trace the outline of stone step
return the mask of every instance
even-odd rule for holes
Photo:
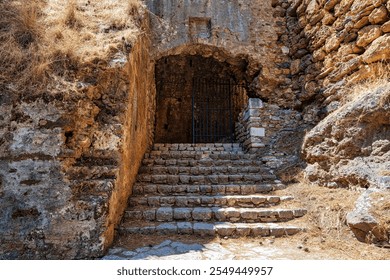
[[[228,175],[224,174],[214,175],[173,175],[153,174],[155,175],[147,174],[139,174],[137,177],[137,181],[142,183],[161,184],[238,184],[244,182],[248,184],[253,184],[274,181],[276,178],[276,176],[271,174],[242,174]]]
[[[265,237],[270,236],[279,237],[293,235],[305,230],[303,227],[299,226],[285,224],[263,223],[254,223],[250,224],[242,223],[222,223],[218,222],[214,223],[194,222],[181,222],[159,223],[137,223],[131,222],[131,223],[123,223],[119,229],[119,234],[126,235],[124,234],[163,235],[185,234],[203,236],[218,236],[223,237],[227,236],[232,237],[244,237],[248,236],[255,237]]]
[[[204,166],[208,167],[217,166],[229,166],[233,167],[248,166],[256,166],[268,169],[264,164],[265,161],[258,159],[250,159],[228,160],[215,159],[207,158],[199,160],[189,159],[164,159],[158,158],[156,159],[146,158],[142,162],[143,166],[165,166],[170,167],[168,166],[189,167],[196,167],[196,166],[200,167]]]
[[[210,152],[206,151],[152,151],[145,154],[144,158],[149,159],[163,159],[167,160],[172,159],[189,159],[202,160],[206,159],[221,160],[230,160],[251,159],[259,159],[258,155],[252,154],[246,154],[242,151],[231,151],[233,152],[218,151]]]
[[[291,196],[267,196],[254,194],[256,195],[229,195],[225,196],[217,195],[214,196],[206,195],[171,196],[132,196],[129,200],[129,207],[145,206],[156,207],[202,207],[234,207],[232,206],[249,208],[256,207],[267,207],[277,205],[284,201],[288,201],[294,198]]]
[[[161,207],[159,208],[138,208],[125,211],[125,219],[129,221],[140,221],[138,220],[165,222],[178,221],[202,221],[241,222],[253,223],[268,222],[284,222],[301,217],[306,214],[306,210],[302,209],[273,209],[251,208],[238,208],[230,207],[226,208],[220,207],[188,207],[184,208],[166,207]]]
[[[228,152],[233,151],[242,151],[242,149],[239,143],[215,143],[195,144],[191,144],[183,143],[177,144],[173,144],[155,143],[152,149],[154,151],[223,151]]]
[[[171,184],[146,184],[138,183],[134,185],[133,192],[134,195],[182,195],[182,196],[190,194],[199,195],[230,195],[237,194],[244,195],[260,193],[270,193],[268,192],[287,188],[284,184],[279,183],[267,184],[255,184],[251,185],[243,184],[212,185],[191,185],[185,184],[179,185]]]
[[[260,166],[232,166],[227,165],[223,166],[203,166],[199,167],[197,166],[193,167],[183,166],[141,166],[139,170],[139,174],[162,175],[209,175],[216,174],[214,175],[233,174],[240,174],[244,175],[251,174],[259,174],[272,175],[268,169]]]

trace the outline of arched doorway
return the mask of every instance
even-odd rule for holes
[[[234,142],[234,129],[237,118],[247,100],[245,72],[246,60],[237,60],[234,65],[224,61],[222,62],[212,57],[204,57],[200,55],[173,55],[160,58],[156,64],[157,105],[155,131],[155,142],[160,143],[211,143],[215,142],[224,143]]]

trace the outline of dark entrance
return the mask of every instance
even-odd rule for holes
[[[192,88],[192,143],[223,143],[234,142],[233,102],[232,97],[237,90],[243,90],[243,87],[235,84],[231,79],[214,79],[194,78]]]
[[[219,62],[212,58],[206,58],[199,56],[169,56],[159,60],[156,65],[156,79],[157,95],[155,139],[155,143],[213,143],[218,142],[227,143],[234,142],[234,129],[238,116],[246,102],[247,98],[243,79],[235,74],[239,71],[226,62]]]

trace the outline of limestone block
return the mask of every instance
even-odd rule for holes
[[[347,10],[348,12],[350,8],[353,2],[354,1],[348,0],[341,0],[339,4],[336,5],[334,9],[335,11],[335,16],[341,18],[342,16],[342,15],[346,14]]]
[[[290,70],[292,75],[298,74],[300,72],[300,68],[301,60],[299,59],[295,59],[297,60],[293,60],[290,66]]]
[[[341,1],[339,0],[330,0],[326,1],[326,2],[324,6],[324,9],[328,11],[334,8],[336,4],[337,4]]]
[[[390,55],[390,34],[388,33],[376,39],[369,47],[363,55],[363,61],[366,63],[372,63],[377,61],[389,59]]]
[[[388,12],[385,6],[380,6],[380,7],[373,10],[369,16],[369,20],[371,24],[380,24],[385,22],[388,18]]]
[[[155,220],[156,216],[156,211],[154,210],[148,210],[144,211],[143,215],[144,219],[148,221],[152,221]]]
[[[381,30],[383,33],[390,33],[390,21],[388,21],[382,25]]]
[[[376,25],[370,25],[372,26],[367,26],[361,29],[358,33],[357,46],[361,47],[365,47],[382,35],[382,30],[381,32],[380,26]]]
[[[270,234],[270,230],[268,228],[256,227],[254,228],[252,228],[251,233],[254,236],[269,236]]]
[[[177,226],[173,224],[166,223],[162,223],[164,224],[161,224],[156,227],[156,231],[160,233],[161,234],[176,234],[178,230]]]
[[[324,17],[322,19],[322,24],[326,25],[330,25],[333,24],[336,19],[332,14],[326,11],[324,13]]]
[[[367,16],[363,17],[356,22],[353,27],[353,28],[358,29],[360,29],[369,24],[369,18],[370,17]]]
[[[162,207],[158,209],[157,208],[156,215],[156,220],[159,221],[172,221],[173,219],[173,209],[170,207]]]
[[[341,38],[336,34],[332,34],[332,36],[327,39],[325,43],[325,50],[328,54],[329,53],[334,50],[338,49],[338,46],[339,48],[341,42]]]
[[[235,227],[234,225],[218,224],[215,226],[217,231],[218,235],[223,236],[232,236],[235,231]]]
[[[248,109],[258,109],[263,108],[263,101],[262,103],[261,99],[257,98],[249,98],[248,105]]]
[[[249,236],[251,231],[251,228],[246,225],[237,225],[236,229],[236,233],[237,235],[242,237]]]
[[[202,221],[206,221],[211,220],[212,216],[212,212],[210,208],[204,208],[198,207],[200,208],[194,208],[193,213],[192,211],[192,216],[194,220]]]
[[[321,48],[322,49],[318,49],[313,52],[313,61],[315,62],[319,61],[323,61],[325,59],[326,55],[325,51]]]
[[[315,15],[320,11],[320,7],[317,1],[318,0],[311,0],[307,6],[306,11],[306,15],[309,17],[311,17]]]
[[[181,234],[192,234],[193,232],[193,228],[191,223],[187,222],[179,222],[178,224],[177,222],[178,233]]]
[[[341,80],[342,78],[351,73],[358,68],[361,64],[361,57],[356,57],[345,63],[341,64],[341,65],[336,71],[329,75],[329,78],[331,82],[337,82]]]
[[[191,212],[192,212],[190,208],[174,208],[173,216],[175,220],[189,220],[191,217]]]
[[[202,236],[207,235],[212,236],[216,234],[215,229],[214,231],[214,226],[213,224],[203,223],[194,223],[193,227],[194,233]]]
[[[256,137],[264,137],[265,135],[265,129],[263,128],[251,127],[250,130],[250,135]]]

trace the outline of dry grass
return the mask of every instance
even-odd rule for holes
[[[42,38],[42,28],[38,22],[39,12],[42,6],[40,1],[33,1],[18,5],[11,1],[1,1],[0,6],[1,15],[0,20],[0,87],[9,90],[16,92],[25,88],[35,88],[42,82],[45,75],[45,58],[40,56],[39,45]]]
[[[293,237],[294,242],[300,243],[304,247],[311,251],[326,252],[327,259],[389,259],[390,253],[387,249],[382,249],[375,246],[359,242],[353,234],[346,223],[346,217],[347,213],[354,209],[355,202],[363,190],[331,189],[316,186],[303,182],[291,186],[285,190],[279,191],[280,194],[289,194],[295,197],[295,206],[298,205],[307,209],[308,213],[299,220],[306,225],[308,229],[305,233]]]
[[[347,94],[344,101],[353,101],[357,99],[362,96],[363,93],[372,92],[386,85],[390,85],[390,64],[384,62],[370,65],[367,65],[360,70],[348,83],[353,86],[346,88]],[[380,103],[384,104],[389,102],[390,97],[387,97]]]
[[[135,17],[142,6],[139,0],[119,1],[120,0],[85,1],[69,0],[64,14],[63,5],[63,1],[57,0],[49,0],[44,12],[45,14],[45,26],[54,26],[47,31],[48,37],[54,38],[57,46],[65,46],[64,53],[68,53],[72,52],[74,57],[77,57],[81,63],[87,63],[96,60],[109,60],[120,52],[127,52],[124,48],[124,43],[133,44],[139,34],[139,29]]]
[[[133,44],[140,32],[136,15],[138,15],[142,6],[139,0],[130,0],[126,1],[114,0],[91,1],[71,0],[65,2],[61,0],[40,0],[22,1],[12,0],[6,1],[0,0],[0,89],[18,93],[40,92],[50,82],[76,77],[77,72],[85,66],[103,61],[107,65],[115,56],[127,54],[128,50],[125,46]]]

